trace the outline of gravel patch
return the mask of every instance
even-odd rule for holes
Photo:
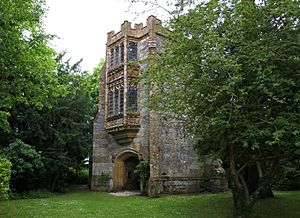
[[[108,194],[115,196],[127,196],[140,195],[140,192],[138,191],[124,191],[120,192],[111,192]]]

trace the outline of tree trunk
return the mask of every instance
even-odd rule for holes
[[[250,194],[254,193],[258,187],[259,183],[259,182],[263,176],[263,172],[261,166],[259,162],[256,163],[256,164],[248,166],[245,168],[245,172],[243,174],[245,177]],[[261,190],[258,196],[258,198],[263,199],[273,197],[273,193],[271,187],[269,186],[264,186]]]
[[[57,173],[51,187],[50,192],[53,192],[55,187],[56,182],[58,177],[58,175]]]
[[[274,197],[274,195],[270,186],[264,186],[260,193],[259,194],[259,198],[262,199]],[[261,164],[258,160],[256,163],[257,171],[259,179],[261,179],[263,176],[263,172]]]
[[[141,195],[145,195],[145,183],[144,179],[141,179],[140,182],[140,189]]]
[[[233,188],[232,189],[233,198],[234,204],[234,217],[239,218],[250,218],[251,216],[251,211],[252,207],[248,205],[247,206],[247,202],[244,190],[240,189],[240,190]]]
[[[246,181],[241,174],[240,176],[237,170],[236,163],[235,157],[236,158],[233,144],[232,143],[229,147],[229,159],[230,165],[229,174],[231,185],[231,190],[233,195],[234,207],[233,215],[237,218],[250,218],[251,216],[251,211],[253,204],[250,204],[250,200],[249,191]]]
[[[274,196],[273,192],[271,188],[272,187],[264,187],[259,194],[259,198],[262,199],[269,198],[273,198]]]

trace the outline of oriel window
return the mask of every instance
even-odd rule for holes
[[[112,116],[114,111],[113,110],[113,91],[109,91],[108,102],[108,112],[109,116]]]
[[[114,114],[117,115],[119,110],[118,111],[119,103],[118,105],[119,97],[119,91],[117,88],[114,93],[115,93],[114,96]]]
[[[113,47],[110,51],[110,66],[113,66],[114,64],[114,51]]]
[[[128,57],[129,61],[133,61],[137,60],[137,43],[133,42],[129,42],[128,49]]]
[[[120,46],[120,62],[121,64],[124,63],[124,46],[123,42]]]
[[[119,46],[117,46],[115,50],[116,55],[115,53],[115,58],[116,62],[115,60],[117,66],[118,64],[119,66]]]
[[[128,102],[128,112],[137,112],[138,107],[137,106],[137,89],[136,85],[131,85],[129,89]]]
[[[124,87],[121,87],[120,90],[120,113],[123,113],[124,111]]]

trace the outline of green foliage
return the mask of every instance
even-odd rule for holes
[[[133,172],[138,175],[141,180],[145,181],[149,179],[150,173],[150,164],[149,160],[140,160],[137,166],[136,165],[136,170]]]
[[[172,116],[181,120],[186,128],[186,135],[193,137],[195,146],[201,155],[207,155],[222,159],[227,167],[232,189],[237,197],[235,203],[244,204],[244,210],[236,211],[236,216],[247,211],[252,207],[263,188],[269,186],[273,177],[279,168],[295,157],[294,153],[299,152],[300,136],[299,108],[300,94],[300,55],[299,0],[291,1],[278,1],[268,0],[257,3],[253,1],[210,0],[197,6],[185,14],[171,20],[170,25],[172,32],[167,36],[170,40],[166,43],[164,52],[149,60],[150,69],[145,76],[155,94],[152,96],[150,106],[155,109],[167,112]],[[247,175],[247,169],[256,165],[260,167],[260,178],[254,190],[249,191],[249,179],[253,175]]]
[[[35,184],[44,168],[43,162],[42,162],[40,153],[37,152],[34,147],[25,143],[18,139],[11,143],[8,148],[3,149],[3,153],[2,155],[10,161],[12,165],[11,172],[11,190],[16,191],[22,192],[23,191],[30,190]]]
[[[11,174],[11,164],[9,160],[0,157],[0,201],[8,198],[9,185]]]
[[[277,175],[273,181],[273,185],[274,189],[279,190],[300,190],[300,160],[298,159],[293,159],[295,160],[289,162],[284,166],[282,168],[279,175]]]
[[[84,185],[88,184],[89,176],[89,171],[88,167],[82,167],[82,168],[78,170],[72,169],[70,169],[68,177],[68,184],[77,184]]]
[[[98,72],[95,68],[93,75],[80,71],[80,61],[70,65],[70,59],[64,62],[65,52],[57,55],[47,44],[53,37],[46,34],[43,29],[43,18],[45,10],[45,0],[0,0],[0,47],[1,51],[0,58],[0,143],[12,156],[13,172],[11,184],[15,191],[22,192],[32,189],[43,188],[52,191],[60,191],[64,189],[70,169],[80,169],[84,158],[89,155],[92,139],[92,121],[97,109],[98,99]],[[19,144],[18,154],[13,154],[9,146],[12,142]],[[25,147],[18,139],[34,147]],[[35,165],[29,164],[34,158],[38,161]],[[40,170],[36,174],[34,167],[46,170]],[[38,151],[38,156],[34,155],[33,149]],[[24,154],[24,167],[22,163],[23,157]],[[41,158],[43,168],[39,162]],[[29,149],[27,155],[25,149]],[[102,63],[97,67],[100,69]],[[18,159],[19,154],[22,158]]]
[[[48,191],[42,189],[38,189],[38,190],[29,191],[20,193],[11,193],[10,198],[10,200],[27,199],[35,199],[48,198],[54,195]]]
[[[98,176],[98,184],[96,185],[101,186],[107,187],[108,186],[111,179],[111,177],[108,173],[104,172],[100,172],[102,173]]]
[[[82,72],[80,66],[80,61],[74,64],[70,64],[70,59],[64,61],[66,52],[58,54],[56,58],[57,66],[53,79],[57,81],[57,88],[60,92],[49,96],[48,102],[51,102],[52,108],[44,107],[40,109],[32,105],[16,104],[10,110],[11,115],[8,120],[12,128],[10,133],[6,133],[0,134],[0,141],[3,146],[17,138],[33,146],[41,153],[44,166],[45,172],[40,175],[40,181],[35,188],[44,188],[50,191],[58,191],[63,192],[71,179],[72,175],[71,170],[79,171],[83,165],[83,160],[89,156],[90,149],[92,142],[92,121],[97,108],[96,89],[98,86],[98,80],[96,76],[96,69],[94,74],[90,75],[86,72]]]
[[[9,121],[8,123],[8,118],[10,114],[9,113],[4,111],[0,111],[0,127],[3,131],[7,132],[10,130]]]
[[[138,175],[140,180],[140,190],[142,195],[147,195],[147,191],[146,188],[147,182],[150,176],[150,161],[148,160],[140,160],[137,166],[136,165],[136,170],[133,172]]]
[[[0,128],[6,132],[10,130],[7,120],[10,108],[16,103],[20,103],[30,105],[34,105],[39,108],[45,105],[49,105],[48,96],[56,92],[55,81],[52,77],[55,67],[55,63],[53,58],[54,52],[47,44],[48,40],[52,38],[44,33],[42,20],[45,10],[44,6],[45,2],[42,0],[4,0],[0,0],[0,6],[1,10],[0,15],[0,36],[1,34],[0,47],[1,51],[0,56],[0,94]]]
[[[102,57],[99,63],[93,70],[92,74],[87,76],[86,81],[85,79],[86,83],[87,90],[90,90],[90,96],[91,96],[93,100],[94,106],[93,110],[94,110],[96,114],[96,112],[98,108],[99,98],[99,80],[100,72],[102,68],[104,65],[104,60]]]

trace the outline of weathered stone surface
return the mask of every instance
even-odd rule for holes
[[[149,179],[148,186],[148,195],[151,197],[156,198],[160,196],[161,190],[160,183],[158,178],[153,178],[153,177]]]
[[[138,84],[137,112],[132,113],[128,107],[128,95],[132,77],[139,76],[147,67],[146,63],[137,64],[129,62],[128,57],[129,53],[128,46],[130,41],[137,44],[137,59],[142,60],[162,49],[164,44],[163,36],[166,31],[161,26],[161,22],[151,15],[147,20],[146,26],[137,23],[132,29],[131,23],[126,21],[122,24],[120,33],[108,32],[105,67],[100,71],[99,104],[99,110],[94,120],[93,133],[93,161],[91,186],[93,190],[98,190],[97,184],[99,176],[102,172],[108,173],[112,178],[109,184],[109,190],[119,190],[126,187],[126,183],[132,178],[132,159],[137,158],[150,160],[150,178],[148,184],[148,196],[157,197],[162,193],[187,193],[207,191],[218,192],[226,189],[227,185],[220,162],[215,162],[208,160],[204,162],[199,162],[198,157],[192,146],[191,140],[183,136],[182,126],[178,120],[171,119],[167,116],[156,111],[151,111],[146,106],[150,94],[155,94],[155,89],[150,90],[141,80]],[[109,92],[124,87],[124,95],[123,110],[120,114],[120,98],[109,105]],[[109,116],[109,107],[119,105],[119,114],[114,118]],[[121,63],[121,47],[124,43],[123,63]],[[131,137],[128,141],[125,137]]]
[[[94,155],[93,158],[93,163],[105,163],[109,162],[109,156],[108,155],[104,156],[98,156]]]

